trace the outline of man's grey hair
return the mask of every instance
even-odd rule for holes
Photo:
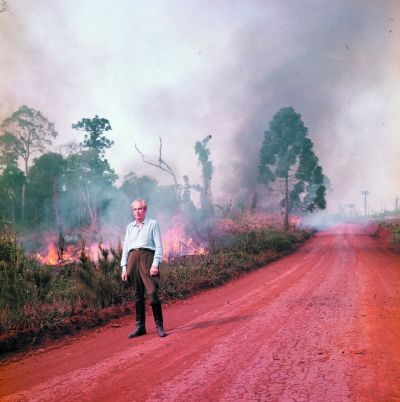
[[[142,199],[136,199],[132,201],[131,206],[132,208],[134,204],[137,203],[138,203],[144,206],[147,211],[147,204],[146,200]]]

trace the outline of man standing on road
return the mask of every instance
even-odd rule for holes
[[[126,282],[128,278],[133,285],[135,294],[136,322],[136,329],[127,338],[132,338],[146,334],[145,321],[145,290],[150,300],[158,334],[161,338],[167,336],[163,326],[162,307],[158,296],[159,284],[159,266],[162,260],[162,246],[160,229],[156,220],[146,218],[147,204],[145,200],[134,200],[131,205],[132,210],[135,220],[127,226],[121,261],[122,270],[121,279]]]

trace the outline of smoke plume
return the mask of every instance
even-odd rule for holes
[[[355,203],[362,211],[363,197],[360,191],[369,190],[370,211],[393,207],[395,197],[400,193],[397,177],[400,166],[400,138],[398,134],[399,76],[399,3],[394,1],[344,0],[329,2],[314,0],[299,1],[257,0],[228,2],[202,1],[150,1],[145,4],[128,1],[111,2],[103,0],[72,1],[46,0],[39,2],[8,0],[8,10],[0,13],[1,88],[2,92],[0,119],[4,119],[22,104],[38,109],[55,123],[60,134],[53,151],[62,151],[65,143],[82,140],[70,127],[83,117],[91,118],[96,114],[110,120],[113,130],[109,137],[116,143],[106,156],[121,178],[130,171],[152,176],[162,183],[171,184],[169,177],[143,163],[134,148],[135,143],[150,157],[157,157],[159,135],[163,140],[163,156],[180,178],[188,174],[192,183],[201,183],[201,171],[194,154],[194,143],[211,134],[210,159],[215,167],[211,191],[215,201],[223,204],[231,199],[249,200],[256,184],[256,171],[263,134],[274,113],[282,107],[293,106],[302,117],[322,166],[332,185],[328,198],[329,209],[337,210],[349,203]]]

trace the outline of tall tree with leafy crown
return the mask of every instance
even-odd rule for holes
[[[258,179],[260,183],[265,183],[270,189],[280,185],[283,190],[283,197],[281,201],[284,211],[284,226],[287,231],[289,227],[289,213],[294,212],[311,212],[326,207],[324,178],[323,171],[318,159],[313,150],[313,142],[307,136],[309,131],[304,125],[299,114],[291,107],[286,107],[280,109],[273,117],[269,125],[269,129],[265,132],[260,154],[260,161],[258,167]]]
[[[52,144],[52,139],[56,138],[58,134],[55,129],[54,124],[47,119],[41,112],[27,106],[23,105],[15,112],[11,116],[4,120],[1,126],[2,135],[0,135],[0,144],[3,150],[1,159],[7,163],[11,161],[12,164],[20,158],[22,158],[24,165],[24,171],[26,177],[28,174],[29,162],[33,154],[38,153],[43,153],[48,146]],[[22,203],[21,207],[22,215],[22,221],[24,220],[25,198],[25,183],[22,189]]]
[[[57,153],[48,152],[35,159],[33,165],[29,168],[27,187],[27,191],[30,195],[27,206],[27,221],[35,222],[35,226],[42,224],[59,229],[60,230],[62,224],[61,219],[61,212],[59,204],[59,199],[63,192],[64,184],[64,178],[66,162],[63,156]]]
[[[88,212],[92,228],[97,228],[99,212],[109,201],[110,190],[118,177],[105,157],[105,151],[115,143],[106,137],[104,133],[112,129],[109,120],[95,115],[95,118],[84,118],[72,125],[72,128],[85,133],[83,142],[80,144],[82,148],[80,152],[69,155],[66,159],[66,179],[67,187],[79,194],[82,207]]]
[[[24,162],[24,166],[25,176],[28,172],[29,162],[34,153],[43,153],[48,146],[52,144],[52,139],[56,138],[58,134],[55,129],[54,124],[47,119],[41,112],[24,105],[2,122],[1,129],[3,133],[0,137],[0,141],[3,145],[5,150],[9,153],[11,152],[18,157],[22,158]]]
[[[97,114],[94,118],[83,118],[78,122],[72,125],[72,128],[78,130],[85,132],[84,136],[84,140],[81,144],[84,148],[91,149],[96,151],[100,158],[104,158],[105,150],[111,147],[114,143],[113,141],[107,138],[103,133],[112,130],[109,120],[104,118],[100,118]]]

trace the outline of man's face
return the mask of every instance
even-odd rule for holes
[[[141,222],[144,220],[147,210],[147,208],[145,204],[140,202],[134,202],[132,205],[132,209],[134,217],[136,221]]]

